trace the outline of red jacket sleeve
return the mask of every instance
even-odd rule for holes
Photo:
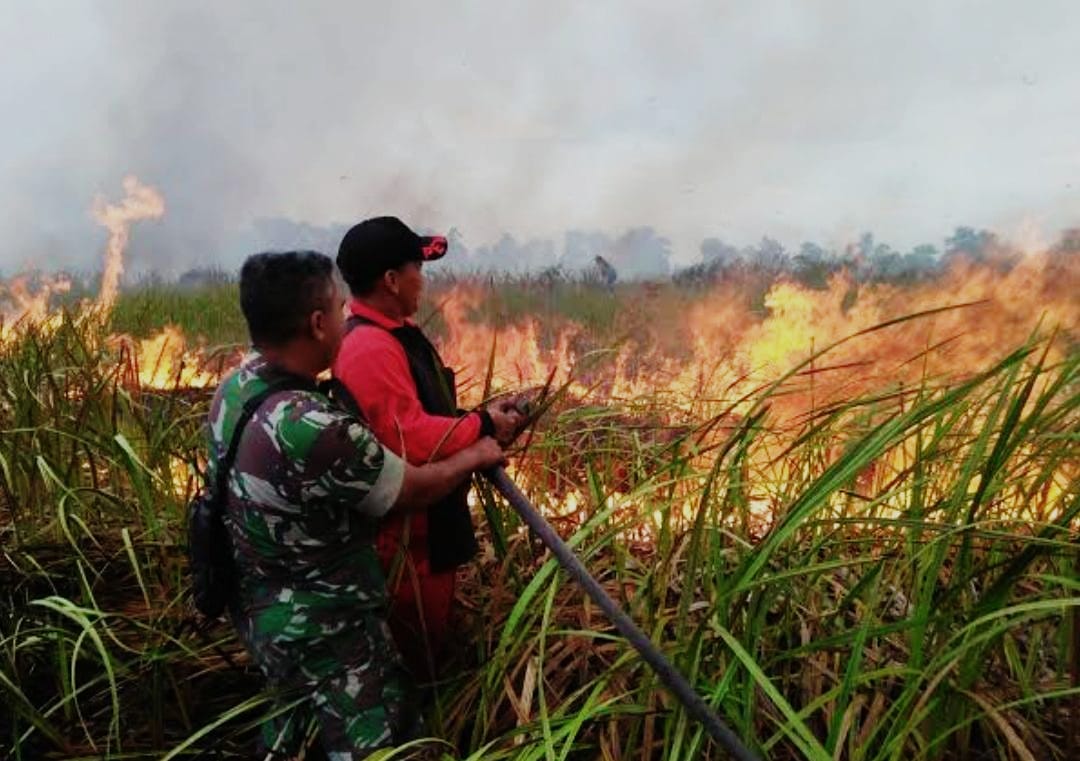
[[[458,418],[430,415],[422,408],[403,348],[391,334],[379,327],[360,324],[347,335],[334,365],[334,374],[345,386],[355,399],[377,439],[408,462],[415,465],[445,458],[469,446],[479,438],[481,423],[480,415],[474,413]]]

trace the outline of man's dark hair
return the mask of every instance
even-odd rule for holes
[[[328,285],[332,282],[334,265],[329,257],[314,251],[263,252],[249,257],[242,266],[240,277],[240,294],[241,308],[248,326],[250,338],[254,345],[280,345],[302,334],[308,319],[314,310],[332,308],[326,302]]]
[[[386,270],[381,271],[377,274],[371,271],[363,272],[356,272],[350,268],[346,273],[339,264],[339,269],[345,282],[353,296],[366,296],[371,294],[382,277]]]

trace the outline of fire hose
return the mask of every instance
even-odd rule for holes
[[[759,761],[758,756],[754,754],[701,697],[671,662],[605,591],[580,560],[510,478],[502,467],[496,467],[483,474],[511,505],[529,527],[552,552],[560,564],[602,610],[620,633],[626,638],[684,707],[690,717],[699,722],[711,738],[738,761]]]

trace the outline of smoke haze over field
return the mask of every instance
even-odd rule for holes
[[[5,241],[0,266],[6,274],[24,265],[98,269],[107,235],[90,214],[95,194],[116,201],[129,172],[162,193],[166,210],[162,221],[138,223],[132,235],[130,268],[172,271],[211,264],[230,268],[254,248],[316,245],[360,217],[395,212],[417,227],[457,231],[463,244],[491,260],[587,255],[589,235],[655,248],[665,238],[676,265],[699,260],[701,240],[714,236],[743,246],[769,234],[795,251],[804,239],[839,248],[866,230],[902,249],[940,241],[960,224],[994,229],[1007,237],[1035,227],[1051,238],[1062,228],[1080,223],[1080,67],[1075,66],[1080,10],[1076,2],[865,2],[656,3],[476,2],[466,12],[431,3],[318,2],[309,4],[176,2],[20,3],[0,1],[0,42],[7,55],[0,73],[0,233]]]

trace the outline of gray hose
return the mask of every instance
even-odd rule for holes
[[[633,646],[685,708],[688,714],[702,725],[710,737],[738,761],[760,761],[705,702],[682,675],[657,647],[604,590],[569,547],[533,506],[501,467],[497,467],[484,474],[496,489],[502,494],[530,528],[553,553],[560,564],[604,612],[618,630]]]

